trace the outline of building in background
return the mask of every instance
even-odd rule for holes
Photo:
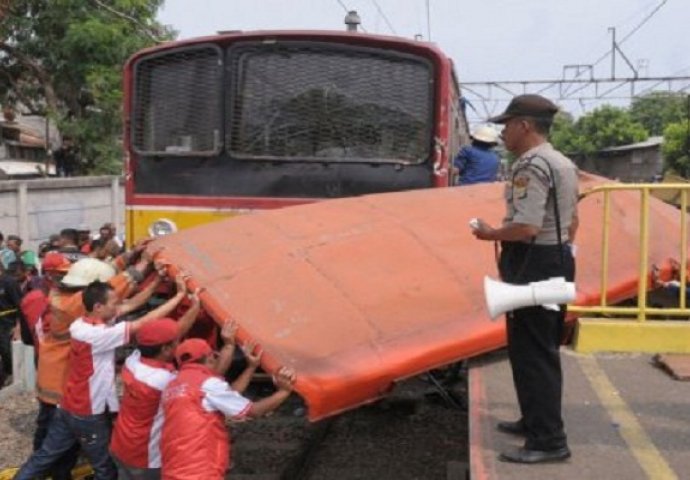
[[[623,182],[650,182],[658,180],[663,172],[663,160],[661,150],[663,136],[654,136],[642,142],[620,146],[607,148],[589,156],[574,154],[570,156],[580,169]]]
[[[0,179],[15,178],[31,178],[42,177],[55,174],[55,169],[49,158],[47,147],[51,144],[53,139],[46,141],[46,131],[57,132],[52,125],[46,128],[46,118],[35,116],[28,116],[16,117],[13,111],[9,109],[3,109],[3,118],[0,122]]]

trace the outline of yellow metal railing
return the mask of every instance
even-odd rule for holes
[[[686,305],[688,228],[687,221],[688,194],[690,190],[690,184],[668,183],[666,184],[612,184],[597,186],[585,192],[582,196],[590,196],[596,194],[603,194],[603,225],[602,240],[600,305],[594,306],[568,306],[568,311],[583,316],[601,316],[612,315],[628,317],[628,322],[625,318],[614,320],[619,323],[614,327],[611,322],[603,322],[604,327],[599,330],[590,326],[588,331],[600,332],[603,338],[592,343],[598,349],[609,341],[616,342],[610,337],[619,333],[621,328],[632,327],[636,335],[640,334],[639,325],[654,323],[656,328],[663,324],[662,328],[669,331],[671,335],[677,335],[680,328],[683,336],[690,335],[690,322],[647,322],[647,316],[690,317],[690,310]],[[650,192],[657,190],[676,190],[680,192],[680,221],[679,284],[680,284],[678,308],[656,308],[647,305],[649,285]],[[611,194],[620,191],[640,191],[640,233],[638,268],[639,277],[636,307],[609,306],[607,296],[609,268],[611,216]],[[678,351],[677,347],[668,347],[669,351]],[[588,319],[579,323],[579,327],[592,319]],[[681,344],[677,339],[671,342],[675,345]],[[665,235],[673,232],[659,232]],[[633,325],[630,319],[636,320]],[[619,351],[625,348],[614,348]]]

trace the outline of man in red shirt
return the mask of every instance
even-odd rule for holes
[[[234,351],[236,327],[233,322],[227,322],[220,333],[225,345],[220,353],[213,351],[206,341],[197,338],[185,340],[176,349],[175,356],[180,369],[178,376],[168,384],[164,392],[162,401],[165,418],[161,442],[162,464],[162,478],[166,480],[219,480],[224,478],[230,460],[230,443],[225,424],[225,417],[237,420],[259,417],[273,411],[288,398],[292,390],[295,377],[292,369],[282,368],[275,377],[276,392],[266,398],[253,402],[242,396],[260,362],[261,352],[255,353],[255,345],[247,344],[244,350],[247,357],[248,367],[231,386],[221,377],[230,365]]]
[[[168,318],[160,319],[143,326],[137,335],[137,349],[126,360],[121,375],[124,391],[119,415],[116,421],[110,446],[111,454],[117,466],[120,479],[133,480],[155,480],[160,478],[160,437],[163,420],[163,414],[160,402],[162,392],[167,385],[176,375],[172,362],[179,338],[183,337],[191,327],[201,308],[197,293],[191,296],[191,306],[177,322]]]
[[[86,454],[95,472],[95,478],[99,480],[114,480],[117,476],[116,468],[108,452],[110,436],[110,413],[117,412],[119,407],[115,386],[115,349],[128,343],[131,336],[152,320],[165,316],[179,304],[186,292],[180,276],[176,295],[164,304],[137,320],[112,324],[118,312],[119,302],[117,294],[109,284],[98,281],[89,284],[83,292],[83,302],[87,314],[70,325],[69,330],[71,339],[68,374],[63,397],[52,421],[49,425],[47,435],[38,451],[34,452],[15,477],[16,480],[30,480],[45,473],[49,467],[77,442]]]

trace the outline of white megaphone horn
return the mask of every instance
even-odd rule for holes
[[[547,309],[558,310],[558,305],[574,301],[576,297],[576,291],[574,282],[568,282],[562,277],[553,278],[545,281],[534,282],[524,285],[515,285],[495,280],[485,275],[484,282],[485,297],[488,311],[492,320],[504,313],[519,308],[540,305]]]

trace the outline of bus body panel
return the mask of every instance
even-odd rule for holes
[[[240,342],[255,341],[263,348],[262,367],[273,373],[285,364],[297,372],[296,391],[306,400],[311,421],[332,415],[384,396],[398,381],[447,364],[505,346],[505,326],[502,321],[490,321],[486,308],[483,282],[485,275],[497,275],[493,242],[478,242],[467,225],[474,215],[500,219],[505,207],[499,182],[449,189],[430,189],[341,199],[246,215],[230,221],[206,225],[153,241],[152,250],[165,246],[161,254],[175,268],[190,273],[194,288],[205,287],[201,297],[206,311],[221,325],[230,318],[238,321]],[[622,214],[611,216],[610,245],[616,246],[616,255],[611,255],[606,290],[609,305],[637,296],[638,284],[640,194],[622,191],[611,195],[612,209]],[[577,305],[601,304],[602,198],[587,195],[580,204]],[[648,262],[670,275],[671,259],[679,257],[679,239],[673,235],[654,235],[650,237]],[[680,211],[655,199],[649,200],[650,216],[659,232],[680,232]],[[606,182],[604,178],[583,174],[580,183],[583,192]]]

